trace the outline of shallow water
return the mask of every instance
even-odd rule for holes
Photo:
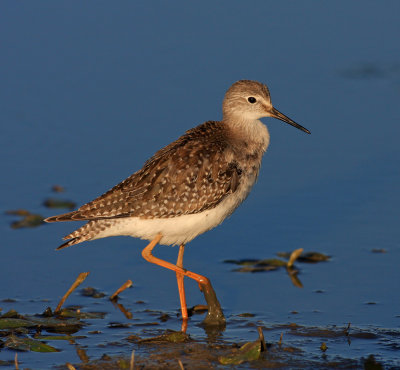
[[[0,15],[2,58],[0,101],[1,126],[0,145],[2,181],[1,248],[1,299],[12,298],[17,302],[0,302],[3,313],[12,308],[23,314],[37,314],[54,305],[81,271],[91,271],[86,283],[110,294],[129,278],[135,286],[123,294],[123,304],[136,313],[138,324],[152,322],[151,314],[139,313],[135,301],[145,300],[145,309],[174,313],[179,305],[174,274],[144,262],[139,254],[146,242],[129,238],[104,239],[55,253],[62,237],[76,227],[72,224],[45,225],[30,229],[10,229],[10,223],[19,217],[3,214],[8,210],[24,208],[47,217],[64,211],[45,208],[42,203],[47,197],[60,197],[82,205],[137,170],[149,156],[193,126],[210,119],[219,119],[223,94],[233,81],[243,78],[256,79],[268,84],[275,107],[312,131],[310,136],[272,119],[265,119],[271,134],[271,145],[265,157],[259,180],[246,202],[223,225],[191,242],[185,254],[185,267],[210,277],[229,321],[220,341],[242,342],[256,339],[257,324],[273,330],[265,333],[267,340],[277,342],[282,331],[285,339],[310,356],[320,356],[320,338],[293,337],[287,325],[292,322],[309,328],[350,327],[375,333],[377,339],[354,339],[349,346],[344,338],[327,339],[327,358],[365,358],[372,353],[383,365],[400,367],[398,342],[400,297],[397,293],[400,259],[398,213],[400,208],[399,133],[400,56],[398,50],[400,4],[388,1],[384,8],[366,1],[360,11],[358,3],[336,2],[331,4],[257,1],[250,4],[230,3],[191,5],[184,3],[143,5],[75,4],[68,2],[6,3]],[[294,287],[285,270],[254,274],[233,272],[233,266],[222,262],[228,259],[264,259],[299,248],[331,255],[329,262],[313,264],[296,263],[303,288]],[[110,321],[130,322],[106,300],[92,301],[74,292],[66,304],[80,304],[87,310],[108,312],[105,320],[93,320],[89,330],[102,330],[100,337],[91,336],[82,342],[93,357],[106,353],[131,354],[131,345],[110,349],[108,344],[129,334],[106,327]],[[20,353],[23,366],[41,368],[78,360],[74,350],[65,342],[57,354]],[[188,333],[200,342],[208,340],[204,330],[197,326],[202,317],[196,316],[189,322]],[[187,282],[188,305],[204,303],[195,283]],[[156,255],[174,261],[177,248],[158,247]],[[156,328],[180,330],[179,319],[171,319]],[[244,311],[256,315],[242,325],[234,319]],[[0,347],[0,360],[12,360],[15,352]],[[61,184],[67,191],[56,195],[50,191],[53,184]],[[142,334],[153,327],[132,327],[129,332]],[[383,249],[385,253],[374,253],[373,249]]]

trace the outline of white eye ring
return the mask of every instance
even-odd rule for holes
[[[248,99],[247,99],[249,103],[253,104],[256,103],[257,99],[256,101],[256,98],[251,96],[252,97],[248,97]]]

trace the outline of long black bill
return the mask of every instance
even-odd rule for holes
[[[311,134],[311,132],[309,130],[295,122],[288,117],[283,114],[284,113],[279,112],[276,108],[272,108],[271,112],[271,117],[276,118],[293,126],[309,134]]]

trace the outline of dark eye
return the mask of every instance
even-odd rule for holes
[[[253,104],[257,101],[256,98],[252,97],[249,97],[248,100],[251,104]]]

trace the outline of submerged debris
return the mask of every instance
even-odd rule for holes
[[[53,192],[60,193],[65,191],[65,188],[63,186],[56,184],[57,185],[53,185],[51,189]]]
[[[102,298],[106,296],[106,294],[92,287],[86,287],[81,290],[81,295],[87,297],[96,298],[94,299]]]
[[[79,274],[75,281],[68,290],[62,298],[58,304],[55,310],[55,314],[56,313],[60,312],[61,308],[65,301],[72,292],[86,279],[89,274],[89,272],[84,272]]]
[[[364,364],[364,369],[367,370],[383,370],[384,368],[381,363],[377,362],[373,354],[369,355],[367,359],[365,359]]]

